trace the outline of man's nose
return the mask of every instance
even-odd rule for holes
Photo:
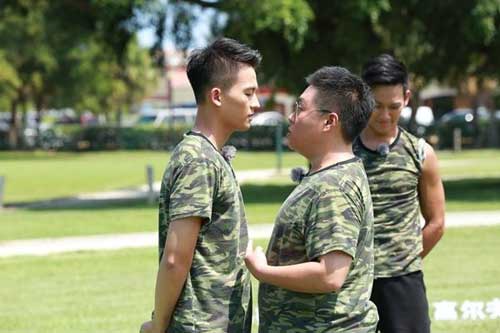
[[[259,101],[256,95],[254,93],[254,95],[251,101],[251,108],[256,109],[261,107],[259,106],[261,106]]]

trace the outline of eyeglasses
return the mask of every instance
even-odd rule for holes
[[[298,117],[299,114],[304,111],[304,110],[300,101],[295,101],[294,109],[292,112],[292,113],[295,118]],[[332,113],[332,111],[325,109],[316,109],[312,111],[316,111],[322,113]]]

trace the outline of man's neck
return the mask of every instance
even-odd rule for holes
[[[218,122],[213,117],[209,117],[209,112],[206,110],[199,109],[192,131],[199,133],[206,137],[218,150],[222,150],[221,149],[227,141],[232,133],[226,129]]]
[[[367,126],[361,133],[360,136],[362,143],[367,147],[371,149],[375,149],[381,144],[387,144],[391,145],[396,139],[398,137],[399,129],[397,126],[385,133],[378,132]]]
[[[322,169],[335,164],[351,159],[354,157],[351,144],[344,144],[342,145],[338,145],[324,152],[320,152],[313,156],[308,159],[311,165],[311,169],[310,172],[315,172]]]

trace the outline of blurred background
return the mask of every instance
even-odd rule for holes
[[[193,124],[197,107],[185,72],[186,60],[192,48],[202,47],[218,36],[232,37],[259,49],[264,59],[258,71],[260,109],[249,132],[235,133],[228,142],[239,149],[233,164],[241,185],[252,235],[260,245],[266,246],[277,210],[294,186],[288,175],[290,168],[305,165],[304,159],[286,148],[286,119],[298,94],[305,88],[304,77],[323,65],[341,65],[359,74],[364,61],[383,52],[391,53],[405,62],[410,72],[412,99],[401,115],[401,125],[429,142],[437,150],[447,198],[447,232],[424,266],[434,332],[500,332],[500,270],[497,260],[500,247],[500,0],[442,1],[357,0],[345,1],[293,0],[242,1],[204,0],[175,1],[159,0],[1,0],[0,13],[0,332],[136,332],[151,313],[157,264],[156,239],[158,186],[171,150]]]

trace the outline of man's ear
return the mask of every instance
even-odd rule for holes
[[[407,106],[411,97],[412,93],[411,94],[411,90],[407,89],[404,94],[404,106]]]
[[[339,119],[337,113],[333,112],[329,113],[327,118],[324,122],[323,129],[326,131],[328,131],[332,129],[337,126],[338,126],[339,122]]]
[[[221,90],[220,88],[214,87],[209,92],[209,101],[215,105],[217,106],[221,106],[222,95]]]

